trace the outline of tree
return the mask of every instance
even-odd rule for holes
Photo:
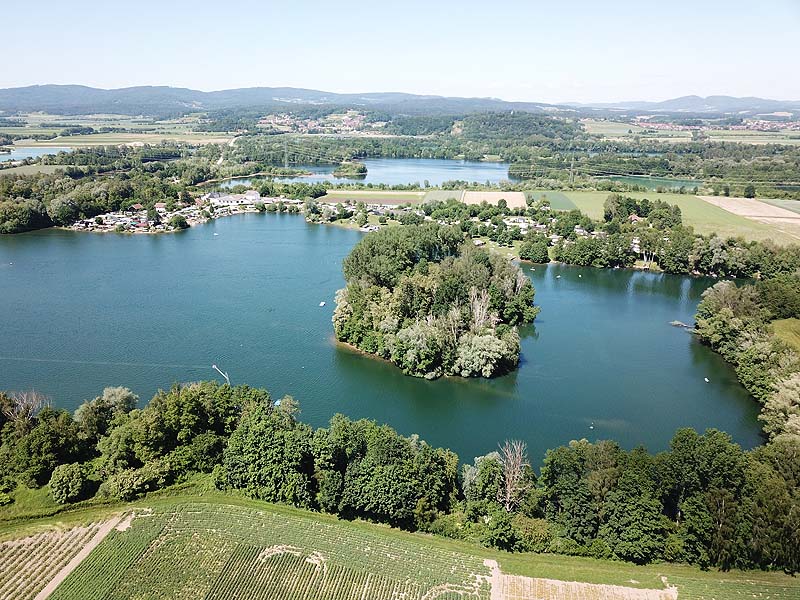
[[[88,487],[88,469],[87,465],[76,463],[58,465],[54,470],[49,482],[51,494],[54,500],[60,504],[72,503],[84,498]]]
[[[238,426],[231,435],[223,455],[223,463],[228,485],[245,491],[253,497],[272,502],[284,502],[304,507],[313,507],[315,494],[312,483],[313,463],[310,426],[297,422],[287,411],[274,409],[268,402],[255,402],[247,406]]]
[[[130,389],[122,387],[106,387],[102,395],[84,403],[75,411],[74,419],[80,428],[83,436],[91,440],[97,440],[102,436],[106,435],[113,419],[130,412],[135,408],[138,398]]]
[[[503,506],[507,512],[515,512],[521,500],[533,484],[533,480],[530,476],[530,465],[528,460],[526,444],[518,440],[507,440],[500,448],[500,457],[503,473],[503,485],[498,491],[498,500]]]
[[[178,230],[187,229],[189,225],[186,219],[183,215],[177,214],[172,216],[168,224],[174,229],[180,229]]]
[[[755,198],[756,194],[755,186],[753,184],[749,184],[745,186],[743,194],[745,198]]]
[[[44,395],[32,390],[31,391],[13,392],[7,395],[3,393],[2,402],[0,409],[7,420],[12,424],[17,435],[20,437],[28,433],[33,426],[35,415],[44,407],[49,403],[47,399]]]

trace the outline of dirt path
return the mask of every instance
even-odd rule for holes
[[[98,546],[113,529],[121,524],[124,526],[129,520],[123,521],[123,517],[115,517],[105,523],[80,551],[70,560],[36,596],[33,600],[44,600],[49,597],[71,572],[90,554],[92,550]]]
[[[769,225],[800,241],[800,214],[753,199],[733,197],[711,196],[698,196],[704,201],[734,214],[747,218],[751,220]]]

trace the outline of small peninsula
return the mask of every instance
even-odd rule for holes
[[[360,162],[352,161],[344,161],[332,173],[335,178],[365,178],[368,172],[365,164]]]
[[[409,375],[433,379],[444,375],[492,377],[513,370],[519,364],[520,344],[517,325],[531,323],[539,311],[533,304],[535,291],[531,282],[517,266],[498,254],[474,246],[458,228],[428,224],[386,228],[367,234],[344,260],[343,268],[347,286],[337,292],[333,321],[336,338],[362,351],[389,360]]]

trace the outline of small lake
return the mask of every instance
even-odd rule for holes
[[[54,404],[72,410],[110,385],[129,386],[146,402],[159,387],[168,388],[173,382],[218,378],[211,366],[214,362],[231,375],[232,382],[267,387],[276,398],[288,393],[300,400],[303,420],[320,427],[338,412],[390,424],[404,434],[418,433],[430,443],[450,447],[465,461],[494,449],[506,438],[524,439],[537,466],[546,449],[580,438],[617,440],[627,448],[643,444],[653,451],[664,450],[677,427],[722,428],[747,448],[759,443],[758,406],[738,383],[732,368],[685,330],[668,325],[673,319],[691,323],[701,293],[713,280],[622,270],[605,270],[549,265],[523,268],[537,288],[536,301],[543,308],[534,326],[522,330],[522,364],[517,372],[492,380],[455,378],[426,381],[404,376],[394,366],[338,347],[333,340],[331,320],[335,291],[342,286],[341,261],[363,234],[341,227],[307,224],[301,215],[247,214],[221,219],[175,234],[148,236],[79,233],[54,229],[0,238],[0,389],[36,389],[52,397]]]
[[[296,165],[313,173],[309,176],[297,177],[276,177],[275,181],[315,183],[319,182],[381,184],[390,185],[417,184],[424,185],[426,180],[430,186],[439,186],[446,181],[459,180],[463,181],[494,184],[508,180],[508,163],[494,162],[465,161],[441,159],[403,159],[382,158],[378,159],[365,159],[361,161],[367,166],[368,172],[366,178],[339,178],[332,176],[335,165]],[[237,185],[257,185],[260,178],[241,177],[225,181],[219,185],[225,188]]]
[[[36,158],[47,155],[54,155],[60,152],[69,152],[73,149],[69,147],[35,147],[13,146],[10,153],[0,152],[0,162],[22,160],[28,158]]]

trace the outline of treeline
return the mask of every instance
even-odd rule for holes
[[[699,339],[717,352],[735,367],[738,380],[762,406],[760,417],[765,433],[772,439],[785,434],[800,438],[800,354],[773,333],[771,324],[778,319],[800,318],[800,271],[793,274],[785,274],[751,284],[737,286],[734,282],[720,282],[705,291],[697,309],[696,328]]]
[[[344,261],[345,288],[337,292],[333,321],[336,338],[366,352],[388,359],[407,374],[430,379],[445,375],[491,377],[514,369],[519,362],[520,342],[516,325],[532,322],[539,310],[533,306],[534,290],[530,281],[518,267],[499,255],[474,247],[459,229],[431,224],[385,228],[369,234],[359,241]]]
[[[328,512],[347,519],[360,518],[514,551],[547,552],[618,559],[642,564],[660,560],[692,563],[703,567],[781,569],[794,573],[800,566],[800,437],[784,433],[775,436],[769,444],[746,453],[725,434],[712,429],[701,435],[690,429],[678,430],[667,451],[652,456],[641,447],[627,452],[611,441],[575,441],[547,452],[538,473],[531,467],[524,442],[511,441],[463,466],[454,452],[430,446],[415,435],[406,438],[387,426],[335,415],[328,427],[315,429],[297,420],[298,404],[289,396],[275,403],[264,390],[204,382],[173,386],[168,392],[159,392],[144,409],[136,409],[137,398],[126,388],[107,388],[101,396],[82,404],[74,414],[44,406],[36,394],[0,394],[0,505],[14,501],[17,486],[46,487],[58,503],[129,500],[207,472],[219,489],[241,490],[254,498]]]

